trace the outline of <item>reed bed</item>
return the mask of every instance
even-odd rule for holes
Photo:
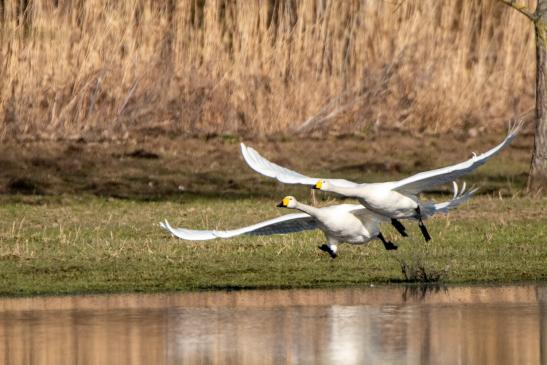
[[[395,129],[418,133],[439,133],[458,128],[474,131],[504,127],[507,120],[533,109],[534,95],[534,37],[532,25],[515,11],[494,0],[346,1],[322,0],[268,0],[264,1],[180,0],[161,1],[141,0],[114,1],[108,0],[1,0],[0,8],[0,139],[66,139],[107,140],[166,134],[195,136],[233,134],[255,137],[282,135],[313,136],[359,134],[379,129]]]

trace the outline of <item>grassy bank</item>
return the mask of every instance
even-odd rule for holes
[[[397,252],[387,252],[377,241],[366,247],[345,245],[340,247],[340,257],[333,260],[316,248],[324,240],[320,231],[262,238],[245,237],[200,243],[187,243],[172,238],[159,229],[157,222],[167,217],[173,225],[200,228],[226,228],[244,225],[287,212],[274,207],[272,199],[183,199],[171,202],[141,202],[91,197],[60,196],[56,197],[26,197],[24,204],[13,199],[0,207],[0,294],[17,295],[61,293],[166,291],[238,288],[275,288],[343,286],[404,281],[399,262],[419,261],[430,272],[443,272],[444,282],[499,282],[547,279],[547,232],[545,228],[547,199],[479,197],[447,216],[431,219],[429,226],[434,239],[429,243],[423,243],[418,230],[412,225],[410,239],[399,238],[390,226],[383,229],[390,238],[401,245]],[[308,192],[303,190],[300,198],[309,198]]]
[[[408,224],[412,232],[409,239],[398,237],[389,225],[384,228],[385,235],[401,245],[397,252],[388,252],[377,242],[365,247],[344,245],[340,247],[340,257],[333,261],[316,247],[325,240],[320,232],[258,238],[248,237],[198,243],[187,243],[171,238],[157,227],[160,220],[168,219],[172,225],[196,228],[234,228],[287,213],[274,206],[285,195],[292,194],[303,201],[311,201],[310,191],[304,187],[287,186],[259,176],[247,167],[239,155],[239,147],[236,139],[152,139],[146,142],[117,143],[47,142],[0,145],[0,293],[4,295],[50,293],[194,290],[222,288],[325,287],[402,281],[401,263],[424,268],[427,273],[440,276],[448,282],[547,280],[547,240],[545,226],[547,200],[523,195],[529,163],[532,135],[522,134],[508,149],[465,179],[470,184],[479,184],[482,194],[446,217],[435,218],[428,224],[434,240],[424,244],[415,224]],[[500,141],[502,134],[488,133],[475,138],[461,132],[424,139],[413,139],[404,134],[381,133],[343,139],[255,141],[248,142],[274,161],[308,174],[348,178],[360,181],[386,181],[463,160],[473,151],[480,152]],[[318,204],[332,203],[332,196],[317,192]]]

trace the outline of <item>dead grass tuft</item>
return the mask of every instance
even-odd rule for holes
[[[427,265],[424,258],[415,254],[408,258],[404,258],[400,257],[395,259],[399,262],[404,279],[405,282],[412,283],[434,283],[441,282],[448,277],[448,266],[441,270],[433,268]]]

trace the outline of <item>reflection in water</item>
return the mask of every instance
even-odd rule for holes
[[[330,290],[254,291],[199,293],[142,296],[132,295],[0,299],[0,364],[334,364],[547,364],[547,288],[531,286],[508,287],[455,287],[447,289],[424,291],[398,287]]]

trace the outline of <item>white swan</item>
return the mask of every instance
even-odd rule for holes
[[[341,204],[318,208],[301,203],[291,196],[286,196],[278,206],[302,211],[303,213],[285,215],[250,226],[233,230],[224,231],[214,230],[191,230],[183,228],[173,228],[166,220],[160,223],[161,227],[176,237],[187,240],[206,240],[218,238],[228,238],[244,234],[253,235],[268,235],[289,233],[317,229],[323,230],[328,242],[318,247],[325,251],[334,259],[337,255],[337,245],[341,243],[364,244],[376,238],[381,240],[387,250],[397,249],[396,245],[385,239],[380,230],[380,223],[386,218],[370,211],[358,204]],[[471,197],[477,189],[465,193],[465,183],[460,192],[454,182],[454,195],[452,200],[441,203],[433,204],[422,218],[426,218],[437,213],[446,213],[450,209],[459,205]]]
[[[455,180],[479,167],[508,145],[516,136],[524,123],[520,121],[509,127],[508,135],[500,144],[480,155],[473,154],[472,159],[447,167],[416,174],[402,180],[380,183],[365,183],[361,184],[342,179],[325,179],[306,176],[280,166],[265,159],[255,150],[241,143],[241,152],[248,165],[257,172],[266,176],[274,178],[283,183],[312,185],[316,189],[332,192],[358,199],[361,204],[370,210],[385,217],[391,218],[391,222],[401,235],[406,236],[405,228],[398,220],[413,218],[418,220],[421,231],[426,241],[430,240],[431,238],[422,220],[434,207],[433,203],[418,200],[417,194],[427,189]]]

